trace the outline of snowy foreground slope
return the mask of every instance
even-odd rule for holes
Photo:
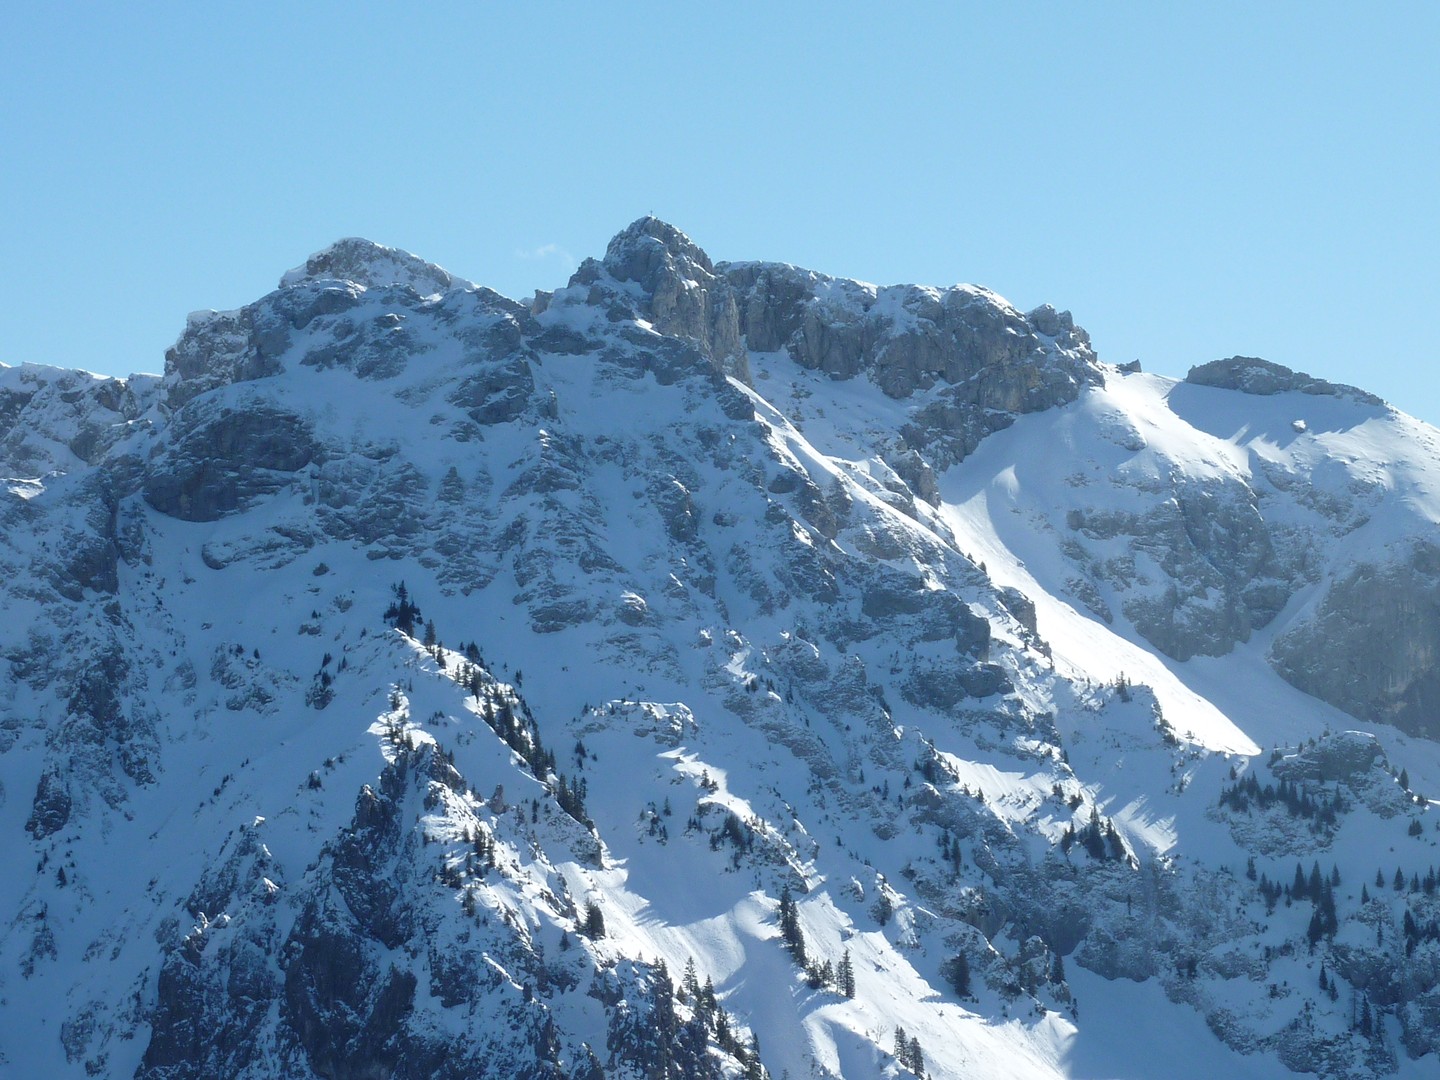
[[[1234,1077],[1433,1075],[1440,1050],[1440,829],[1427,793],[1440,793],[1440,434],[1366,394],[1243,357],[1200,366],[1184,382],[1104,365],[1066,312],[1019,312],[983,288],[874,287],[772,263],[715,264],[670,225],[643,218],[556,292],[519,304],[404,253],[349,239],[313,257],[247,309],[192,315],[161,376],[116,380],[40,367],[0,368],[4,623],[0,623],[0,1074],[20,1076],[258,1077]]]

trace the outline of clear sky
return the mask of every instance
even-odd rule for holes
[[[0,362],[36,361],[118,374],[159,369],[189,310],[241,306],[273,288],[281,273],[336,238],[356,234],[406,249],[514,297],[557,285],[629,221],[650,211],[681,227],[716,259],[775,259],[876,282],[983,283],[1025,309],[1045,301],[1073,311],[1104,359],[1175,375],[1222,355],[1257,355],[1367,389],[1440,424],[1440,3],[850,4],[325,4],[134,4],[11,3],[0,22]]]

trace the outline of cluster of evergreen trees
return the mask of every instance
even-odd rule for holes
[[[958,782],[958,777],[948,763],[943,760],[933,746],[927,743],[926,752],[915,762],[915,768],[927,782],[937,786]]]
[[[941,965],[941,975],[948,981],[958,997],[963,998],[969,997],[971,993],[971,967],[967,954],[963,951],[957,953]]]
[[[475,829],[466,831],[463,837],[469,848],[461,858],[452,861],[449,857],[442,857],[439,878],[448,888],[461,888],[469,877],[482,875],[496,866],[496,847],[493,835],[484,824]],[[464,899],[467,915],[474,915],[474,897],[467,891]]]
[[[533,775],[548,787],[561,810],[592,832],[595,827],[586,810],[585,802],[588,786],[583,776],[573,781],[557,769],[556,757],[542,742],[537,723],[523,700],[515,699],[521,708],[518,714],[510,697],[502,693],[487,694],[479,668],[475,668],[471,677],[471,688],[481,702],[480,714],[490,728],[514,751],[520,756]]]
[[[1406,955],[1410,956],[1421,941],[1440,941],[1440,922],[1433,918],[1422,924],[1414,915],[1408,905],[1403,915],[1402,928],[1405,940]]]
[[[903,1026],[897,1026],[895,1032],[895,1043],[894,1056],[901,1066],[918,1077],[926,1077],[923,1049],[917,1037],[908,1036]]]
[[[833,988],[847,998],[854,998],[856,990],[853,965],[849,950],[844,951],[838,963],[834,964],[827,958],[810,957],[798,917],[798,909],[788,884],[783,887],[779,902],[778,917],[783,945],[797,964],[804,970],[807,983],[812,989]]]
[[[1120,861],[1128,858],[1128,852],[1123,841],[1110,818],[1101,819],[1096,808],[1092,806],[1090,820],[1077,832],[1071,822],[1061,838],[1060,845],[1063,852],[1068,855],[1072,847],[1078,842],[1091,857],[1098,861],[1110,859]]]
[[[942,856],[957,874],[964,864],[963,854],[959,840],[953,837],[948,830],[942,830],[939,840],[939,848]]]
[[[1395,892],[1423,893],[1427,895],[1434,895],[1440,882],[1436,868],[1431,866],[1423,878],[1417,872],[1413,872],[1408,880],[1402,868],[1397,868],[1390,885]],[[1384,871],[1377,869],[1375,883],[1377,889],[1384,889],[1386,884]]]
[[[307,705],[318,710],[324,709],[334,698],[333,686],[337,673],[349,665],[343,656],[335,672],[330,671],[330,665],[333,659],[332,654],[325,652],[319,668],[314,675],[311,687],[307,690],[305,698]]]
[[[663,959],[654,965],[643,1000],[633,1007],[622,1003],[612,1015],[606,1044],[614,1060],[635,1066],[650,1080],[722,1080],[720,1060],[708,1051],[712,1042],[740,1063],[745,1080],[765,1080],[770,1075],[761,1062],[758,1039],[753,1036],[747,1041],[742,1037],[734,1021],[719,1003],[710,977],[700,986],[693,961],[689,962],[679,987],[674,986]],[[681,1020],[677,1004],[689,1006],[690,1019]]]
[[[1351,1027],[1367,1039],[1377,1040],[1383,1038],[1384,1028],[1384,1010],[1377,1006],[1373,1008],[1368,993],[1361,993],[1356,1001],[1352,1001],[1352,1012]]]
[[[589,830],[594,831],[594,824],[586,811],[585,800],[588,786],[583,776],[573,781],[558,770],[555,754],[544,747],[534,715],[522,698],[491,690],[485,676],[483,656],[475,642],[463,646],[464,661],[454,675],[457,682],[466,687],[481,706],[481,716],[496,734],[521,757],[532,774],[548,788],[562,811]],[[393,587],[393,600],[383,615],[386,621],[395,628],[412,637],[422,613],[402,581]],[[433,620],[424,624],[424,646],[443,668],[445,664],[443,648],[439,642]],[[522,676],[516,671],[517,686]]]
[[[732,849],[732,864],[736,869],[740,866],[742,857],[752,851],[755,841],[756,829],[750,822],[744,821],[732,811],[727,811],[718,829],[708,832],[709,844],[712,851],[718,851],[722,845],[728,844]],[[703,824],[698,816],[692,815],[686,825],[686,833],[704,831]]]
[[[422,617],[420,607],[411,600],[405,583],[402,581],[392,588],[394,598],[383,614],[386,623],[413,638],[416,624]]]
[[[1283,886],[1277,881],[1272,881],[1263,873],[1258,876],[1258,889],[1266,904],[1267,913],[1273,912],[1282,896],[1288,904],[1308,899],[1315,905],[1307,933],[1312,948],[1322,937],[1332,938],[1339,927],[1333,890],[1341,883],[1339,868],[1333,865],[1329,875],[1323,875],[1316,860],[1308,874],[1298,861],[1292,882]],[[1246,876],[1251,880],[1257,880],[1255,864],[1253,857],[1247,861]]]
[[[596,901],[590,899],[586,906],[585,915],[578,928],[582,933],[592,941],[604,938],[606,934],[606,928],[602,910]]]
[[[1222,787],[1219,804],[1238,813],[1248,813],[1253,805],[1264,811],[1275,805],[1284,805],[1292,817],[1302,818],[1313,822],[1319,828],[1333,829],[1337,822],[1338,815],[1349,807],[1339,789],[1314,797],[1300,785],[1284,779],[1278,785],[1268,784],[1262,787],[1252,772],[1232,785]]]

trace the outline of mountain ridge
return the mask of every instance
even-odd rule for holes
[[[1104,365],[1070,315],[1044,306],[1025,315],[978,287],[864,286],[774,263],[714,263],[678,229],[644,217],[557,290],[517,303],[399,251],[349,238],[319,252],[254,305],[191,317],[158,376],[113,380],[32,367],[0,370],[6,572],[0,828],[34,855],[0,891],[3,1063],[32,1071],[146,1076],[668,1076],[1149,1075],[1159,1046],[1118,1038],[1133,1007],[1179,1034],[1196,1074],[1422,1075],[1440,1011],[1431,803],[1417,792],[1440,790],[1440,746],[1428,740],[1440,598],[1432,551],[1440,457],[1434,431],[1367,397],[1242,357],[1185,382]],[[1324,859],[1342,880],[1288,886],[1296,860]],[[1385,846],[1384,883],[1361,897]]]

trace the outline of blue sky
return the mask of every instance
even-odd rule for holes
[[[875,282],[983,283],[1025,308],[1047,301],[1072,310],[1105,359],[1181,376],[1193,364],[1242,352],[1366,387],[1433,423],[1440,422],[1440,254],[1440,4],[964,4],[254,4],[215,14],[205,5],[11,4],[0,23],[0,362],[48,362],[116,374],[159,369],[189,310],[241,306],[273,288],[281,273],[339,236],[361,235],[409,250],[514,297],[556,286],[630,220],[650,211],[683,228],[716,259],[777,259]]]

